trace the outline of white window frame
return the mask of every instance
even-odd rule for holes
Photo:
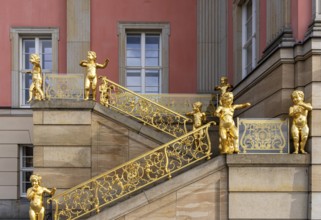
[[[19,145],[19,158],[20,162],[19,167],[20,167],[19,172],[19,183],[20,193],[20,197],[26,197],[26,192],[23,192],[23,185],[25,184],[23,180],[23,173],[26,172],[33,172],[34,169],[32,165],[32,167],[24,167],[23,164],[24,158],[28,156],[23,155],[24,150],[23,149],[27,147],[33,148],[33,145],[27,144],[23,144],[25,145]],[[33,152],[32,158],[32,162],[34,162],[34,154]],[[29,181],[28,179],[26,182]],[[27,191],[27,188],[26,189]]]
[[[119,49],[119,84],[126,86],[126,41],[128,32],[132,33],[137,32],[135,33],[140,33],[144,32],[148,33],[150,32],[159,33],[161,37],[160,40],[160,51],[161,49],[160,59],[162,66],[161,65],[160,82],[160,92],[164,93],[168,93],[169,77],[169,45],[170,27],[169,23],[149,22],[148,23],[144,22],[120,22],[118,25]]]
[[[21,108],[30,108],[30,105],[21,105],[22,101],[21,92],[22,91],[20,74],[21,70],[21,57],[22,52],[21,43],[21,39],[24,37],[43,37],[43,36],[51,38],[52,42],[52,72],[57,74],[58,70],[58,50],[59,32],[58,28],[51,27],[47,28],[21,27],[13,27],[10,29],[11,49],[12,58],[11,67],[11,74],[12,78],[11,93],[12,107]]]
[[[141,43],[140,41],[141,49],[141,65],[139,66],[128,66],[126,62],[126,81],[125,85],[127,85],[127,70],[139,70],[141,73],[141,93],[146,93],[146,83],[145,85],[146,79],[146,70],[158,70],[159,72],[159,93],[162,93],[162,55],[161,57],[162,51],[162,45],[161,41],[162,37],[161,33],[157,32],[136,32],[128,31],[130,32],[126,32],[126,37],[127,39],[127,34],[136,34],[141,36]],[[156,66],[146,66],[145,53],[146,46],[145,42],[147,34],[155,34],[159,35],[160,40],[159,44],[159,64],[156,68]],[[127,57],[126,55],[126,59],[127,61]]]
[[[242,6],[242,78],[246,77],[251,71],[255,68],[257,59],[256,50],[256,17],[257,19],[256,13],[257,1],[255,0],[247,0]],[[252,22],[251,21],[252,28],[252,32],[250,38],[247,38],[247,23],[248,25],[247,16],[247,6],[249,2],[252,2],[252,14],[251,18]],[[252,46],[252,58],[250,63],[251,65],[249,69],[248,65],[248,57],[247,48],[249,47]]]

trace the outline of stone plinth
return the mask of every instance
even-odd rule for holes
[[[302,155],[285,154],[281,155],[227,155],[227,164],[229,172],[228,182],[229,184],[229,219],[307,219],[308,214],[309,178],[309,171],[310,155]]]

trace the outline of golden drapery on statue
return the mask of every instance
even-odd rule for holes
[[[30,176],[30,181],[32,185],[32,187],[28,188],[27,193],[27,198],[30,202],[30,206],[29,213],[30,220],[43,220],[44,218],[45,213],[45,209],[43,205],[43,197],[45,193],[47,193],[51,195],[54,195],[56,188],[54,188],[51,190],[41,186],[41,181],[42,177],[38,175],[34,174]]]

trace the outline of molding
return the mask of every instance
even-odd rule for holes
[[[290,28],[283,28],[283,29],[279,35],[271,42],[268,45],[263,52],[263,55],[261,59],[258,63],[260,63],[262,59],[263,59],[268,56],[272,53],[277,49],[281,47],[293,47],[295,44],[295,40],[293,36],[292,29]]]

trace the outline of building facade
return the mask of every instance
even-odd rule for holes
[[[320,0],[181,0],[48,0],[44,1],[36,0],[21,1],[20,0],[3,1],[0,11],[0,41],[2,45],[0,72],[1,76],[0,87],[0,213],[4,213],[2,219],[12,219],[27,218],[28,206],[26,199],[26,189],[30,186],[29,179],[39,155],[34,152],[34,122],[33,111],[28,103],[31,78],[26,72],[32,68],[29,59],[30,54],[36,53],[40,55],[43,74],[67,74],[86,73],[78,63],[87,57],[87,51],[91,50],[97,52],[97,62],[102,63],[108,57],[110,61],[106,69],[98,71],[98,75],[103,75],[116,82],[139,93],[166,93],[211,94],[218,83],[221,76],[228,76],[230,83],[234,85],[235,102],[240,103],[250,102],[252,106],[246,110],[237,112],[237,116],[262,118],[287,117],[291,101],[291,92],[296,89],[304,91],[306,101],[312,103],[313,109],[309,117],[310,134],[308,144],[308,151],[311,155],[309,207],[309,219],[319,219],[321,215],[317,208],[321,202],[321,186],[318,181],[321,171],[319,146],[321,142],[320,115],[321,98],[319,94],[321,83],[321,58],[320,27],[321,19]]]

